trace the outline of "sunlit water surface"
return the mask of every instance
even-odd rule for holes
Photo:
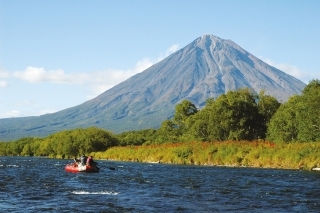
[[[320,172],[312,172],[288,170],[212,167],[156,164],[98,161],[101,168],[100,173],[69,173],[64,170],[65,165],[72,161],[41,158],[13,157],[0,157],[0,212],[146,212],[290,212],[320,212]],[[111,170],[107,168],[112,166],[117,170]]]

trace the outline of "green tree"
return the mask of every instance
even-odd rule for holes
[[[188,118],[185,123],[187,128],[183,135],[183,138],[185,138],[185,141],[208,141],[209,132],[208,128],[209,122],[208,117],[209,113],[206,107],[194,115]]]
[[[175,124],[172,120],[164,120],[161,125],[161,126],[157,132],[156,135],[156,143],[174,142],[177,142],[178,140],[178,135],[179,137],[178,131]]]
[[[230,91],[225,95],[218,97],[214,105],[214,107],[210,117],[212,121],[211,125],[213,129],[213,133],[212,136],[217,136],[212,138],[218,140],[251,140],[256,139],[260,137],[259,133],[261,132],[261,125],[259,122],[260,115],[257,107],[256,100],[256,96],[248,89],[241,89],[237,91]]]
[[[216,100],[212,99],[208,99],[206,106],[191,118],[187,120],[188,128],[188,132],[192,137],[201,141],[213,141],[236,140],[251,140],[261,138],[265,135],[263,135],[262,115],[259,111],[256,101],[258,97],[248,89],[241,89],[236,91],[230,91],[218,97]]]
[[[175,110],[175,112],[173,120],[175,124],[180,126],[184,124],[187,118],[197,113],[198,111],[198,110],[193,103],[187,100],[183,100],[180,104],[176,105]]]
[[[159,143],[170,142],[185,141],[184,137],[183,136],[187,131],[187,119],[195,115],[198,111],[194,104],[191,102],[187,100],[183,100],[182,102],[175,106],[175,113],[173,117],[173,119],[163,121],[160,128],[157,132],[156,136],[157,136],[156,142]]]
[[[298,134],[297,139],[302,142],[320,141],[320,129],[319,131],[320,123],[320,106],[319,108],[320,100],[320,80],[312,80],[304,89],[301,96],[299,100],[299,104],[297,108],[298,130]]]
[[[296,95],[289,98],[288,102],[281,105],[277,111],[271,119],[268,127],[267,136],[268,140],[272,140],[276,142],[290,142],[294,141],[305,142],[320,141],[320,134],[319,130],[320,120],[320,110],[319,106],[320,94],[320,80],[312,80],[305,88],[300,96]]]
[[[33,151],[30,144],[25,144],[25,145],[21,153],[22,156],[33,156]]]
[[[0,142],[0,156],[4,156],[8,155],[7,152],[7,144],[9,143],[5,142]]]
[[[277,101],[277,99],[271,96],[267,95],[265,95],[265,91],[263,90],[259,92],[258,99],[258,108],[259,112],[261,115],[260,122],[261,120],[261,133],[258,134],[262,137],[260,138],[266,138],[267,126],[270,121],[270,120],[275,113],[277,111],[281,104]]]
[[[299,101],[299,97],[297,96],[293,96],[289,98],[288,102],[282,104],[270,120],[267,131],[267,139],[276,142],[285,142],[296,141],[298,133],[297,125],[296,112],[297,106]]]
[[[119,139],[119,142],[121,146],[134,145],[141,145],[145,143],[151,143],[155,141],[155,138],[156,130],[152,129],[143,129],[145,130],[134,131],[130,131],[121,133],[115,136]]]

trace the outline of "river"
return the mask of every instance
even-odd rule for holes
[[[0,157],[0,212],[114,212],[118,213],[125,212],[191,212],[308,212],[320,212],[320,172],[270,169],[214,167],[178,165],[139,163],[109,161],[97,161],[101,168],[100,173],[69,173],[64,170],[65,165],[72,161],[43,158],[21,157]],[[114,166],[115,170],[107,169]]]

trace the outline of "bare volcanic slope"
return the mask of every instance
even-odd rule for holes
[[[230,40],[226,40],[210,35],[203,35],[188,45],[156,64],[141,73],[135,75],[123,82],[106,91],[97,97],[77,106],[54,113],[33,117],[0,119],[0,140],[9,140],[29,136],[45,136],[60,130],[92,126],[97,126],[116,132],[149,128],[158,128],[163,120],[171,117],[174,113],[175,105],[186,98],[199,107],[204,106],[206,99],[211,97],[215,98],[228,91],[247,87],[257,92],[265,90],[267,94],[274,96],[281,102],[285,102],[291,95],[300,94],[305,84],[297,79],[269,65],[252,55]]]

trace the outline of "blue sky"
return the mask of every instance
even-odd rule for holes
[[[135,74],[140,72],[196,39],[204,34],[211,34],[224,39],[230,39],[255,56],[307,83],[312,79],[320,79],[320,1],[314,0],[305,1],[295,0],[288,1],[266,0],[149,0],[92,0],[88,1],[80,0],[0,0],[0,118],[41,115],[54,112],[78,105],[97,96],[106,90]]]

